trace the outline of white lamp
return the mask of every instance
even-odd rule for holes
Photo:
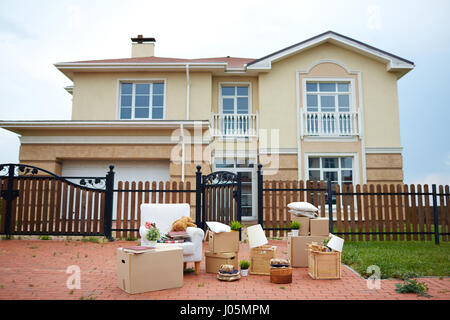
[[[344,241],[345,240],[332,234],[330,234],[331,238],[328,243],[327,246],[329,248],[336,251],[341,252],[342,252]]]
[[[255,225],[248,227],[247,226],[247,230],[249,242],[250,249],[251,248],[259,247],[268,243],[268,241],[262,228],[260,224],[256,225]]]

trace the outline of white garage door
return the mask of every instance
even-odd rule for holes
[[[88,161],[69,160],[63,161],[62,168],[62,176],[81,176],[101,177],[106,176],[110,164],[114,165],[115,179],[115,188],[118,181],[165,181],[170,180],[169,169],[169,161],[159,161],[154,160],[148,161]]]
[[[91,177],[105,177],[109,169],[109,165],[114,165],[115,179],[115,188],[117,188],[118,181],[166,181],[170,180],[169,169],[169,161],[157,161],[153,160],[149,161],[85,161],[69,160],[62,163],[62,176]],[[116,220],[117,213],[117,193],[114,193],[113,208],[113,220]],[[75,183],[79,183],[78,179]]]

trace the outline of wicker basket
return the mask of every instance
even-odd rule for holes
[[[283,284],[292,283],[292,268],[290,267],[284,267],[280,268],[270,268],[270,282],[279,284]]]
[[[276,246],[266,245],[250,249],[250,263],[251,261],[249,273],[252,274],[266,275],[270,275],[270,260],[275,257],[276,251]]]
[[[337,251],[325,252],[320,251],[316,251],[309,249],[308,252],[308,256],[309,268],[308,272],[312,279],[341,279],[341,253]]]

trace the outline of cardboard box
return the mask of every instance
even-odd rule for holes
[[[209,273],[215,273],[217,274],[219,270],[221,265],[226,264],[233,265],[235,269],[238,269],[238,254],[237,252],[215,253],[209,251],[205,251],[205,256],[206,272]]]
[[[229,232],[223,232],[219,233],[209,232],[209,240],[208,238],[209,246],[209,251],[213,253],[232,252],[239,252],[239,232],[235,231],[231,231]]]
[[[313,236],[328,236],[329,234],[329,219],[327,218],[318,218],[314,219],[310,219],[310,235]]]
[[[309,234],[310,222],[310,218],[308,217],[297,216],[291,213],[291,221],[297,221],[301,224],[300,227],[299,231],[299,235],[306,236],[310,235]]]
[[[299,236],[295,237],[288,233],[288,247],[287,245],[288,252],[288,256],[291,262],[291,267],[308,267],[308,243],[315,242],[322,243],[327,236]]]
[[[117,280],[118,287],[130,294],[132,294],[165,289],[183,287],[183,249],[177,246],[169,246],[162,244],[158,244],[154,251],[136,254],[132,253],[124,252],[122,247],[117,249]]]
[[[266,275],[270,275],[270,259],[275,258],[276,252],[276,246],[266,245],[254,248],[250,248],[250,266],[249,273],[252,274]]]

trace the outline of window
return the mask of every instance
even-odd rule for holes
[[[120,85],[120,119],[163,119],[164,115],[164,82],[138,83],[130,83],[122,82]]]
[[[309,180],[326,180],[331,179],[332,184],[333,186],[337,184],[341,185],[346,184],[352,184],[354,175],[353,172],[353,167],[354,157],[318,157],[310,156],[308,159],[308,174]],[[335,204],[336,202],[335,196],[333,196],[332,203]]]
[[[222,85],[220,89],[221,90],[221,94],[222,114],[249,114],[249,85]]]
[[[333,184],[349,184],[353,183],[353,157],[308,157],[308,175],[310,180],[327,180],[330,178]]]
[[[306,84],[306,106],[308,112],[350,112],[350,82],[318,82],[308,81]]]

